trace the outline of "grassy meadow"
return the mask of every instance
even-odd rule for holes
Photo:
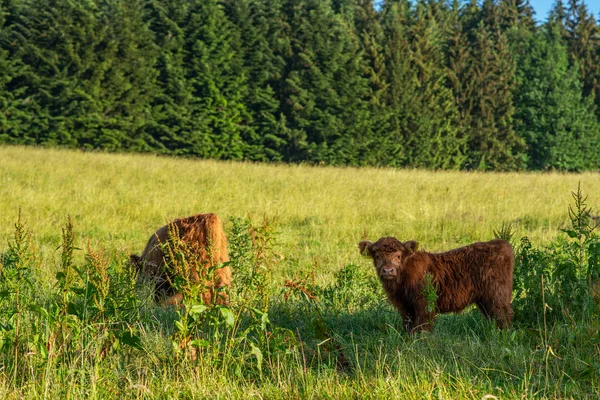
[[[580,182],[591,206],[600,205],[600,174],[435,172],[414,170],[335,168],[187,160],[138,155],[93,154],[69,151],[12,147],[0,147],[0,239],[3,244],[12,233],[19,209],[45,255],[51,260],[60,242],[60,229],[70,214],[78,238],[115,252],[141,252],[152,232],[170,219],[202,212],[216,212],[226,224],[230,217],[268,218],[275,225],[281,254],[285,259],[281,266],[281,277],[299,270],[314,271],[325,279],[348,262],[363,263],[355,245],[366,235],[371,241],[389,234],[404,240],[416,239],[423,249],[441,251],[473,242],[493,238],[493,230],[505,223],[512,223],[518,237],[527,235],[533,243],[544,243],[556,236],[558,229],[568,222],[567,209],[572,200],[571,193]]]
[[[417,240],[422,250],[439,251],[494,238],[494,230],[511,223],[515,241],[526,235],[534,247],[550,244],[569,223],[568,209],[579,182],[593,213],[600,214],[600,174],[436,172],[417,170],[334,168],[176,159],[146,155],[108,154],[34,148],[0,147],[0,253],[9,252],[19,212],[26,228],[31,232],[31,271],[33,288],[18,301],[42,305],[41,317],[26,317],[24,311],[40,307],[23,307],[0,322],[13,341],[4,340],[0,368],[0,398],[409,398],[592,398],[600,395],[600,328],[597,320],[549,323],[531,321],[500,332],[475,310],[439,317],[433,333],[410,336],[403,332],[401,322],[376,282],[370,260],[360,256],[356,244],[362,239],[391,235],[403,240]],[[201,212],[218,213],[229,235],[238,227],[233,220],[241,218],[260,226],[266,220],[271,241],[268,250],[269,282],[255,283],[264,289],[262,308],[250,305],[244,297],[260,296],[248,288],[238,288],[231,307],[236,322],[228,321],[226,311],[203,311],[201,317],[156,305],[142,288],[136,287],[137,316],[126,315],[95,305],[102,318],[83,324],[66,309],[86,296],[57,281],[56,274],[65,266],[63,229],[70,215],[74,232],[73,265],[89,263],[87,247],[103,252],[113,271],[125,271],[129,253],[140,253],[154,230],[170,219]],[[98,334],[111,335],[110,317],[122,322],[141,339],[137,346],[115,345],[114,335],[108,350],[98,348]],[[191,326],[188,337],[209,340],[213,345],[198,344],[193,357],[177,350],[182,330],[174,321],[186,320]],[[62,299],[49,294],[60,286]],[[49,343],[60,345],[54,354]]]

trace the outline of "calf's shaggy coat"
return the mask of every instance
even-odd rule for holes
[[[130,260],[137,270],[140,278],[152,281],[155,285],[157,299],[162,292],[170,295],[167,303],[176,304],[181,301],[182,295],[175,292],[171,284],[174,278],[172,268],[166,267],[169,260],[169,250],[165,254],[166,249],[183,245],[188,258],[185,263],[179,264],[188,270],[178,272],[185,274],[189,280],[204,286],[207,290],[202,293],[202,299],[207,305],[214,300],[220,304],[226,304],[228,299],[226,294],[215,289],[225,286],[229,287],[231,283],[231,270],[229,265],[214,269],[212,276],[206,276],[212,268],[229,260],[227,249],[227,240],[219,217],[215,214],[208,213],[177,219],[158,229],[150,238],[141,256],[131,255]],[[214,299],[216,292],[218,297]]]
[[[513,283],[514,253],[510,244],[506,241],[498,239],[487,242],[480,242],[442,253],[430,253],[417,250],[419,244],[413,240],[403,243],[393,237],[384,237],[373,243],[365,240],[358,243],[361,254],[372,257],[378,276],[389,299],[401,314],[408,331],[429,330],[436,313],[459,312],[473,302],[487,318],[493,319],[501,329],[509,326],[513,315],[511,300]],[[430,274],[437,296],[434,309],[428,309],[424,294],[426,274]]]

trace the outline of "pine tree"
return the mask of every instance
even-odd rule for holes
[[[344,79],[337,80],[342,95],[348,98],[343,100],[344,119],[346,123],[345,131],[342,137],[334,143],[333,149],[339,153],[345,153],[345,156],[340,158],[344,164],[357,165],[381,165],[381,158],[382,150],[378,145],[377,137],[387,128],[386,117],[390,110],[386,107],[381,107],[379,102],[382,97],[383,72],[380,68],[384,68],[383,57],[380,46],[371,42],[370,51],[365,48],[365,41],[376,37],[380,38],[382,32],[378,16],[368,0],[361,5],[352,5],[353,1],[349,0],[347,8],[342,7],[338,18],[343,32],[342,38],[347,41],[344,52]],[[366,12],[366,25],[357,25],[361,12]]]
[[[556,1],[545,26],[536,26],[529,0],[262,0],[0,0],[0,143],[7,143],[139,151],[211,158],[433,168],[467,168],[487,170],[542,169],[576,170],[598,169],[600,160],[600,29],[582,0]]]

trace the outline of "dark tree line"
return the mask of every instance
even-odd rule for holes
[[[442,1],[372,0],[0,0],[0,143],[57,146],[114,151],[134,151],[222,159],[453,169],[509,170],[596,170],[600,168],[600,27],[582,0],[556,1],[550,14],[538,24],[527,0]]]

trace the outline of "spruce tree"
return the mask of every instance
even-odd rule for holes
[[[18,124],[12,124],[14,130],[8,134],[20,137],[23,143],[73,146],[113,150],[130,148],[137,134],[137,129],[147,121],[147,94],[152,83],[152,54],[148,31],[141,20],[141,1],[102,1],[81,3],[64,0],[41,0],[34,2],[22,2],[14,9],[12,27],[4,39],[14,50],[11,55],[12,61],[23,65],[12,78],[10,87],[16,107],[27,117]]]
[[[517,28],[531,31],[535,29],[534,12],[533,8],[530,4],[529,0],[499,0],[497,4],[499,23],[499,30],[506,31],[512,28]]]
[[[471,94],[471,86],[469,85],[468,78],[472,50],[470,44],[467,27],[471,22],[467,16],[473,17],[473,13],[463,13],[459,0],[453,0],[452,4],[448,12],[446,36],[446,71],[448,79],[448,86],[452,91],[458,111],[458,122],[459,135],[468,139],[472,120],[472,116],[469,102]],[[472,11],[477,10],[476,5],[473,6]]]
[[[151,119],[151,111],[150,102],[154,95],[156,74],[155,66],[157,55],[152,33],[145,18],[144,0],[97,0],[97,5],[89,21],[83,20],[84,24],[74,23],[74,43],[84,43],[73,57],[81,62],[77,71],[70,74],[77,79],[77,91],[88,93],[90,112],[82,109],[82,115],[78,116],[79,132],[77,139],[79,145],[110,150],[125,149],[143,150],[147,147],[144,129]]]
[[[57,59],[50,51],[43,49],[43,44],[53,39],[53,20],[42,16],[48,7],[47,2],[32,3],[7,0],[3,4],[4,25],[0,35],[0,48],[5,50],[7,70],[4,79],[6,96],[3,102],[2,113],[7,122],[2,128],[2,138],[3,142],[25,144],[56,143],[52,139],[48,140],[51,131],[55,131],[53,117],[47,108],[53,104],[47,101],[52,93],[47,89],[51,86],[57,86],[56,90],[60,91],[61,83],[57,77]],[[62,138],[64,143],[72,140],[71,136]],[[34,28],[36,24],[40,24],[38,31]]]
[[[251,118],[244,103],[247,91],[246,78],[242,70],[242,61],[236,48],[239,38],[239,33],[226,16],[218,0],[167,1],[163,0],[153,0],[149,6],[152,25],[161,54],[158,66],[159,74],[158,82],[160,89],[153,101],[153,109],[158,121],[149,132],[155,142],[163,144],[168,150],[177,154],[186,154],[209,158],[228,159],[242,159],[248,154],[248,147],[242,138]]]
[[[208,158],[433,168],[466,168],[487,170],[552,169],[575,171],[598,168],[600,149],[600,32],[596,21],[582,0],[556,1],[545,26],[536,26],[529,0],[218,0],[0,0],[0,143],[143,151]]]
[[[242,61],[234,47],[239,41],[239,31],[230,23],[217,0],[193,0],[184,30],[185,38],[185,49],[184,58],[188,83],[191,87],[194,100],[192,106],[194,120],[201,120],[203,125],[197,133],[203,138],[202,148],[197,148],[203,157],[231,159],[242,159],[246,150],[246,145],[242,139],[242,132],[245,127],[248,112],[243,102],[247,89],[246,77],[242,72]]]
[[[394,165],[396,161],[390,153],[385,138],[390,134],[390,121],[395,111],[389,104],[386,97],[390,86],[387,80],[387,68],[385,48],[385,34],[382,19],[383,13],[377,10],[373,0],[357,0],[353,12],[353,25],[361,46],[361,51],[363,55],[363,68],[369,83],[368,100],[373,128],[371,137],[365,138],[368,151],[362,154],[363,161],[371,165]]]
[[[381,13],[377,12],[372,0],[357,0],[354,14],[353,23],[357,34],[360,38],[361,47],[365,62],[365,66],[371,89],[372,96],[371,101],[375,106],[379,107],[383,106],[384,101],[383,96],[387,89],[388,85],[385,79],[386,70],[384,48],[384,32],[381,23]]]
[[[255,0],[229,0],[225,2],[227,16],[241,33],[239,46],[236,50],[243,59],[243,72],[247,77],[248,92],[244,102],[252,116],[248,123],[248,129],[244,132],[243,139],[250,147],[246,158],[254,160],[283,160],[283,149],[286,143],[287,127],[285,118],[279,113],[280,102],[276,92],[279,86],[278,82],[285,64],[282,54],[282,49],[287,39],[280,28],[281,16],[281,5],[279,1]]]
[[[538,33],[533,33],[523,45],[525,51],[519,54],[517,73],[518,85],[515,98],[516,111],[515,115],[516,129],[520,136],[525,139],[527,146],[527,168],[536,170],[555,169],[569,171],[580,171],[586,169],[598,169],[600,159],[600,125],[594,115],[594,108],[591,99],[582,97],[582,82],[576,66],[570,65],[566,48],[562,41],[559,24],[547,23]]]
[[[410,4],[404,0],[398,1],[385,1],[383,8],[384,51],[386,63],[385,68],[385,74],[387,85],[385,100],[391,111],[389,117],[389,131],[380,138],[381,146],[387,149],[389,156],[387,164],[393,166],[407,166],[410,162],[409,153],[406,147],[406,140],[410,133],[408,123],[409,112],[418,94],[418,90],[415,86],[417,79],[411,63],[410,20],[411,11]]]
[[[151,100],[152,122],[146,125],[145,129],[147,145],[151,151],[179,155],[204,155],[204,141],[203,136],[207,129],[202,118],[194,119],[195,111],[193,89],[188,83],[188,74],[185,61],[186,53],[186,35],[185,28],[188,21],[192,5],[188,0],[152,0],[146,3],[146,13],[158,51],[157,61],[155,66],[157,73],[155,93]]]
[[[290,128],[286,156],[288,160],[297,161],[324,162],[328,164],[360,164],[358,156],[365,143],[364,138],[370,137],[370,120],[368,102],[368,81],[361,70],[362,60],[359,50],[359,43],[345,24],[343,17],[333,13],[330,3],[317,0],[295,1],[287,0],[284,10],[289,28],[289,46],[285,55],[286,64],[282,78],[281,106]]]
[[[460,168],[465,161],[466,141],[459,127],[459,115],[448,80],[444,52],[445,34],[444,30],[445,16],[441,3],[421,1],[417,4],[413,21],[410,28],[411,46],[410,56],[411,70],[415,72],[415,84],[416,94],[412,102],[408,117],[408,131],[405,143],[410,166],[434,168]]]
[[[514,170],[522,167],[522,159],[523,141],[515,134],[512,122],[514,110],[512,97],[514,81],[514,64],[505,35],[499,34],[495,40],[485,25],[480,24],[476,32],[472,62],[469,75],[470,83],[474,86],[472,104],[473,119],[469,141],[471,166],[484,170]]]
[[[461,6],[456,1],[451,9],[455,12],[460,6],[457,28],[451,30],[449,52],[449,73],[450,81],[460,113],[460,125],[468,139],[468,157],[465,167],[483,170],[513,170],[523,167],[523,141],[515,134],[512,122],[514,111],[513,101],[514,79],[514,62],[506,34],[500,29],[499,14],[493,2],[485,2],[481,9],[474,0]]]
[[[0,0],[0,143],[4,143],[13,141],[18,142],[16,138],[9,136],[8,131],[13,129],[10,125],[15,122],[11,116],[15,105],[12,90],[10,90],[9,85],[13,77],[15,67],[11,60],[8,48],[9,45],[6,39],[10,36],[9,30],[11,29],[6,20],[10,20],[11,14],[10,0]]]
[[[579,67],[580,73],[583,80],[583,93],[585,97],[592,96],[599,110],[600,110],[600,29],[594,17],[589,11],[585,3],[581,0],[569,0],[567,12],[566,27],[566,32],[569,49],[572,59]]]
[[[563,1],[561,0],[556,0],[549,14],[547,23],[553,25],[554,29],[558,29],[560,36],[564,41],[568,41],[567,22],[568,15],[567,14],[567,10]]]

